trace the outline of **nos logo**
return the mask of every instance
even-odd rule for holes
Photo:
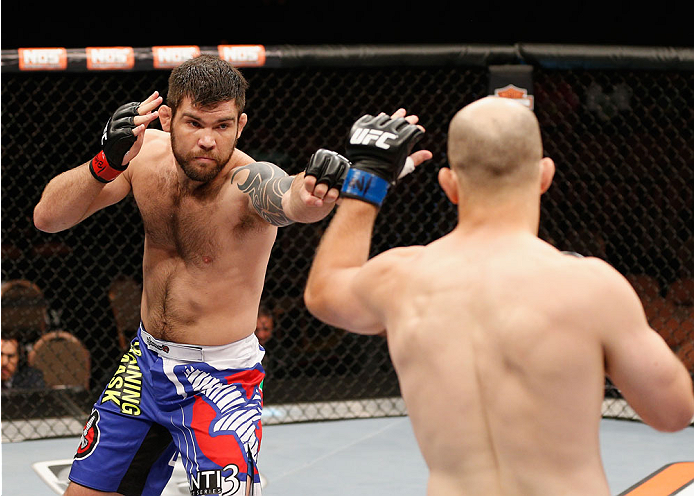
[[[85,424],[78,448],[74,458],[77,459],[84,459],[91,455],[99,442],[100,436],[100,430],[98,425],[100,418],[99,412],[94,409],[91,413]]]
[[[384,149],[389,149],[391,145],[385,142],[387,141],[399,138],[396,134],[375,129],[363,128],[357,128],[350,138],[350,144],[361,145],[369,145],[373,140],[375,146]]]

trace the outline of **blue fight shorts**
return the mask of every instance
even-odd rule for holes
[[[69,476],[72,482],[100,491],[117,492],[127,496],[146,495],[160,495],[170,478],[178,455],[186,471],[191,495],[245,495],[247,484],[252,484],[250,494],[261,495],[257,463],[262,434],[261,416],[263,401],[262,383],[265,374],[261,364],[264,352],[254,333],[239,341],[224,346],[195,346],[156,340],[141,326],[128,351],[122,358],[115,373],[96,403],[85,425]]]

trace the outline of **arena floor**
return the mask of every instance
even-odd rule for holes
[[[421,496],[425,494],[427,471],[418,449],[407,417],[390,417],[290,424],[265,426],[259,468],[267,483],[263,495],[268,496],[344,495]],[[601,429],[602,454],[612,494],[619,495],[668,464],[694,461],[694,426],[674,434],[660,433],[639,422],[603,419]],[[68,469],[78,438],[72,437],[2,444],[2,495],[54,496],[64,488]],[[178,467],[164,495],[169,496],[189,494],[182,468]],[[694,496],[694,476],[690,482],[680,484],[678,496]],[[654,496],[675,493],[671,492],[648,492]]]

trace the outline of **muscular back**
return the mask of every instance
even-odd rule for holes
[[[601,464],[598,435],[604,375],[602,346],[583,305],[587,287],[566,268],[567,258],[533,236],[516,234],[489,243],[461,240],[452,234],[426,247],[407,251],[386,287],[398,297],[371,295],[378,301],[383,301],[389,346],[416,436],[431,473],[429,494],[456,495],[464,487],[472,494],[609,494]]]
[[[276,236],[276,228],[267,223],[250,208],[248,197],[231,183],[231,170],[253,161],[237,149],[233,154],[230,167],[223,169],[224,179],[190,192],[180,187],[168,133],[148,130],[147,145],[128,169],[133,193],[142,216],[145,233],[145,244],[143,264],[143,285],[142,316],[145,327],[151,334],[162,339],[193,344],[220,345],[243,338],[254,330],[257,309],[271,248]]]

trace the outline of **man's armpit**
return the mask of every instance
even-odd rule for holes
[[[294,223],[286,215],[282,206],[282,199],[284,195],[290,188],[294,178],[275,165],[268,162],[257,162],[235,169],[231,178],[232,183],[236,182],[237,176],[244,171],[248,171],[248,175],[245,181],[236,183],[239,189],[249,196],[252,206],[260,216],[272,225],[280,227]]]

